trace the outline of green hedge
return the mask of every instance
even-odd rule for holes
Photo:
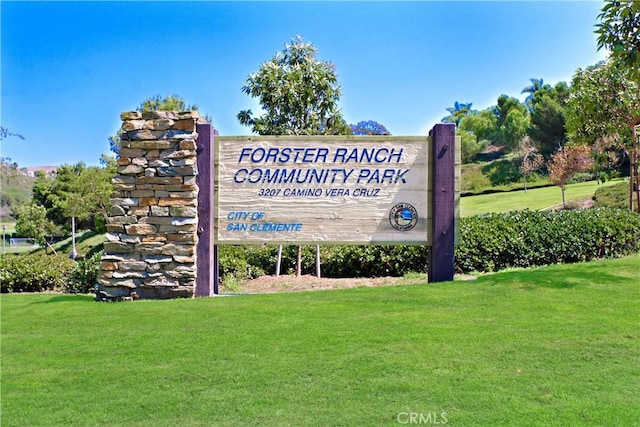
[[[0,257],[0,287],[2,293],[13,292],[38,292],[50,290],[63,290],[71,280],[72,275],[76,266],[76,262],[63,255],[58,255],[30,254],[28,255],[8,255]]]
[[[99,270],[101,253],[97,253],[90,257],[74,261],[63,255],[48,255],[41,253],[34,254],[8,255],[0,257],[0,289],[1,293],[16,292],[25,292],[60,291],[75,293],[86,293],[93,290],[97,281],[97,275]]]
[[[464,273],[474,271],[495,271],[512,267],[528,267],[552,264],[585,261],[601,258],[623,256],[640,250],[640,216],[630,211],[606,208],[566,211],[517,211],[506,213],[493,213],[463,218],[460,223],[460,244],[456,249],[456,271]]]

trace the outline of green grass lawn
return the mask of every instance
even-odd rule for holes
[[[531,189],[526,192],[522,191],[488,194],[465,197],[460,199],[461,216],[469,216],[489,212],[503,212],[526,209],[539,210],[563,203],[562,202],[562,194],[560,188],[556,186]],[[598,187],[598,184],[594,181],[568,185],[565,192],[566,201],[582,201],[591,198]],[[618,180],[612,180],[600,185],[606,186],[621,182]]]
[[[2,385],[1,413],[3,426],[73,425],[136,426],[344,426],[403,425],[411,414],[455,426],[533,426],[638,425],[638,391],[640,387],[640,301],[639,254],[628,258],[483,275],[474,281],[405,286],[183,300],[94,303],[90,295],[1,295]]]

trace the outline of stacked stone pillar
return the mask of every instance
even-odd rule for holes
[[[107,224],[107,239],[105,243],[98,283],[100,293],[112,298],[133,297],[147,299],[189,297],[194,296],[196,281],[197,207],[198,187],[196,183],[197,168],[196,157],[196,126],[199,116],[196,111],[175,112],[163,111],[141,112],[136,111],[122,113],[121,148],[118,164],[118,172],[113,180],[115,196],[111,201],[111,209]]]

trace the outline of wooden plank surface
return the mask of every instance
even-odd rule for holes
[[[218,137],[216,153],[216,235],[220,243],[403,243],[430,243],[431,216],[428,204],[429,149],[427,137]]]

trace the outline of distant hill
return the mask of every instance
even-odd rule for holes
[[[11,164],[0,162],[0,215],[5,223],[6,217],[10,216],[13,212],[12,207],[26,203],[28,203],[31,198],[34,177],[29,175],[26,168],[18,168],[16,164]]]

